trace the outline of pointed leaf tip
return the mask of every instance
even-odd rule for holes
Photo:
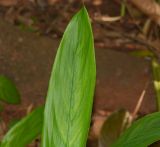
[[[72,19],[67,27],[62,39],[59,47],[57,53],[50,79],[45,108],[43,133],[42,146],[47,147],[84,147],[86,144],[87,137],[90,124],[90,120],[92,109],[93,97],[95,85],[96,69],[94,48],[92,31],[91,26],[87,12],[84,6]]]

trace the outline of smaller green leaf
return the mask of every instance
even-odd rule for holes
[[[2,75],[0,75],[0,100],[2,100],[8,103],[15,104],[21,103],[20,102],[20,95],[16,87],[13,82],[4,76]]]
[[[124,109],[121,109],[113,113],[107,118],[102,127],[100,132],[99,141],[99,147],[110,147],[111,144],[114,143],[124,130],[130,126],[131,122],[131,117],[129,113],[129,112]]]
[[[138,57],[154,57],[154,55],[151,51],[147,50],[139,50],[137,51],[133,51],[129,53],[132,55]]]
[[[160,140],[160,112],[155,112],[157,113],[150,114],[144,117],[133,123],[133,125],[125,131],[117,141],[110,147],[146,147],[159,140]]]
[[[38,108],[32,112],[27,116],[25,117],[11,128],[3,139],[0,147],[26,147],[27,143],[28,144],[40,134],[42,130],[43,120],[43,115],[44,107],[40,107]]]

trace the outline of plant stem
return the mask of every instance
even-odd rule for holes
[[[159,112],[160,110],[160,65],[156,59],[153,59],[152,62],[152,67],[154,82],[154,87],[156,94],[157,102],[157,107]]]
[[[124,17],[126,13],[126,0],[123,0],[121,3],[121,9],[120,13],[121,17]]]

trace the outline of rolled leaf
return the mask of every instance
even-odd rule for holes
[[[130,113],[126,110],[125,109],[121,109],[119,110],[114,112],[107,118],[102,127],[100,133],[98,141],[99,143],[99,147],[110,147],[119,137],[124,131],[125,130],[131,125],[131,117]]]
[[[13,82],[9,79],[2,75],[0,75],[0,100],[2,100],[8,103],[15,104],[21,103],[20,102],[20,95],[16,87]]]
[[[160,140],[160,112],[155,112],[157,113],[150,114],[140,119],[134,123],[133,124],[130,128],[128,128],[116,142],[116,143],[111,146],[112,147],[146,147],[159,140]]]
[[[13,126],[4,137],[1,143],[0,147],[26,147],[27,143],[28,144],[40,134],[42,130],[43,122],[43,115],[44,107],[40,107],[38,108],[32,112],[27,116],[25,117],[20,121]]]
[[[93,99],[95,84],[96,71],[95,58],[93,39],[91,27],[89,18],[85,7],[83,7],[73,18],[69,24],[64,34],[58,50],[57,54],[51,75],[47,97],[47,101],[46,103],[44,117],[43,139],[42,146],[45,147],[85,147],[90,123],[92,108]]]

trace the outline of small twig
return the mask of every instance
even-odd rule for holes
[[[145,85],[145,86],[139,98],[135,108],[132,114],[132,119],[135,119],[138,112],[139,111],[143,101],[144,97],[146,93],[146,90],[149,84],[149,83],[148,81]]]
[[[27,114],[28,114],[32,111],[33,107],[33,106],[32,102],[28,107],[26,113]]]
[[[151,19],[147,19],[143,27],[142,31],[145,36],[146,36],[150,33],[149,32],[151,25]]]
[[[6,132],[6,125],[3,119],[0,124],[0,138],[1,140]]]
[[[122,37],[127,38],[132,41],[144,46],[154,54],[155,58],[160,59],[160,53],[158,49],[158,48],[155,47],[153,43],[152,43],[148,40],[143,40],[137,37],[132,36],[125,33],[121,31],[120,31],[114,27],[105,23],[101,22],[99,22],[101,25],[103,27],[114,31]]]
[[[118,21],[123,17],[119,16],[112,17],[108,16],[97,16],[93,18],[95,19],[94,20],[98,21],[107,22],[113,22]]]

